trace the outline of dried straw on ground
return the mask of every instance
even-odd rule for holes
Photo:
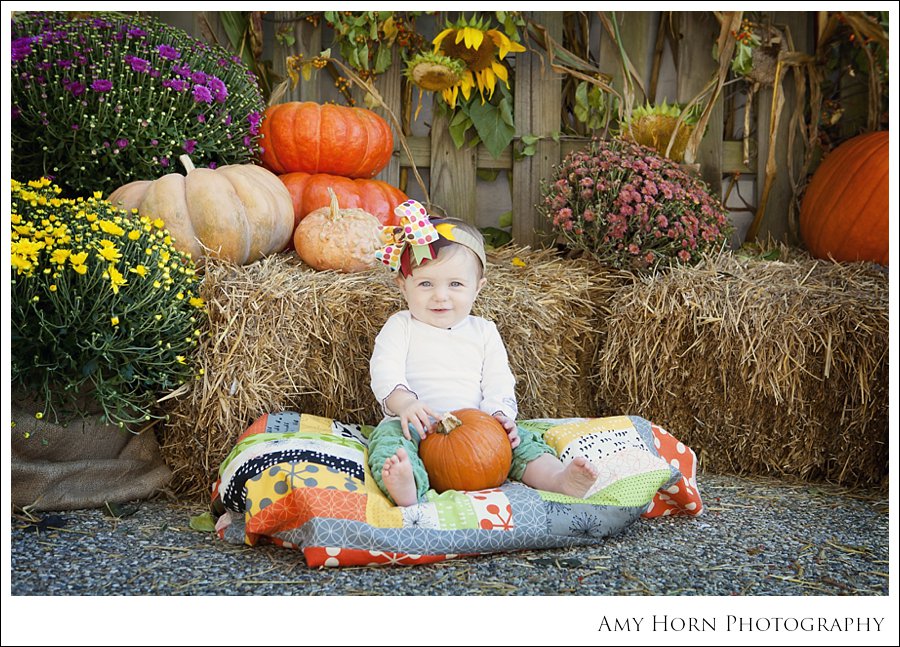
[[[204,375],[169,404],[170,421],[162,431],[162,452],[174,473],[173,490],[182,494],[197,495],[208,491],[218,467],[238,437],[260,414],[284,410],[307,412],[349,422],[376,423],[382,415],[370,389],[368,363],[376,333],[390,314],[405,307],[387,269],[355,274],[311,271],[292,255],[274,255],[244,268],[216,261],[207,266],[201,292],[209,308],[209,327],[198,356]],[[512,248],[490,257],[487,284],[478,298],[473,313],[495,321],[506,343],[517,386],[521,417],[594,415],[592,387],[585,378],[602,337],[602,309],[597,308],[625,279],[620,275],[603,272],[592,262],[559,259],[555,253]]]
[[[888,437],[888,276],[873,265],[824,263],[800,254],[788,262],[774,262],[724,255],[693,269],[683,268],[639,281],[615,295],[605,345],[597,355],[596,378],[604,407],[653,419],[699,453],[704,468],[718,472],[788,474],[808,479],[825,479],[848,485],[877,484],[887,475]]]

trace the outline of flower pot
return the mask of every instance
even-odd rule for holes
[[[137,434],[101,422],[99,414],[77,419],[64,426],[35,418],[34,412],[38,410],[29,401],[14,397],[12,405],[11,474],[12,505],[31,510],[65,510],[100,507],[107,503],[119,503],[148,497],[166,485],[172,473],[163,461],[155,435],[151,429]]]

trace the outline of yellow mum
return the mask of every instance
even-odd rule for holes
[[[64,249],[55,249],[51,255],[51,262],[58,265],[63,265],[70,256],[70,250]]]
[[[121,286],[127,285],[127,281],[124,277],[112,264],[108,269],[108,275],[111,282],[111,286],[114,293],[117,295]]]
[[[101,247],[99,251],[99,255],[106,260],[112,262],[117,261],[122,258],[119,250],[113,242],[106,239],[100,241]]]
[[[108,234],[111,234],[117,236],[121,236],[125,233],[123,229],[119,226],[112,222],[108,220],[102,220],[98,223],[101,229],[101,230]]]

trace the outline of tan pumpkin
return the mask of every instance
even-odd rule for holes
[[[375,251],[382,246],[380,235],[382,225],[374,215],[357,208],[341,209],[335,192],[329,188],[331,202],[329,206],[316,209],[304,217],[297,226],[294,233],[294,246],[301,259],[316,270],[335,270],[346,273],[364,271],[376,265]]]
[[[275,174],[257,165],[227,165],[215,169],[195,168],[186,155],[180,158],[188,174],[171,173],[156,180],[135,181],[116,189],[109,197],[110,202],[128,210],[135,209],[142,215],[162,220],[172,237],[176,248],[190,254],[195,261],[205,256],[221,258],[241,265],[253,262],[267,255],[284,250],[290,243],[294,223],[293,206],[290,194]]]
[[[499,486],[507,479],[511,464],[512,454],[511,445],[506,431],[495,417],[476,409],[461,409],[450,412],[434,425],[419,446],[419,455],[428,473],[430,486],[439,493],[448,490],[481,490]]]

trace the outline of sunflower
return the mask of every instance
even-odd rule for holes
[[[444,100],[454,109],[460,91],[465,101],[469,99],[473,88],[477,87],[484,104],[486,89],[488,100],[492,97],[497,79],[501,79],[509,88],[508,71],[502,60],[511,52],[522,52],[526,49],[520,44],[510,40],[506,35],[495,29],[486,29],[485,21],[472,19],[468,22],[463,21],[447,28],[437,35],[433,41],[434,52],[463,61],[465,68],[458,82],[452,86],[441,91]]]
[[[423,90],[432,91],[444,91],[459,83],[465,69],[464,63],[457,59],[453,59],[438,53],[419,53],[410,60],[407,66],[406,75],[410,81]]]

